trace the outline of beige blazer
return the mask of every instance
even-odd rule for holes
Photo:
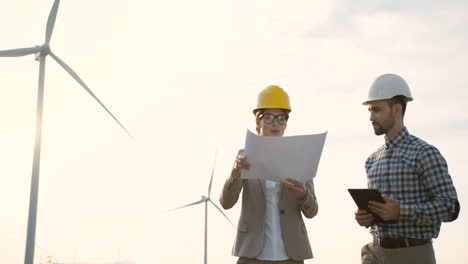
[[[233,247],[232,254],[239,257],[255,258],[259,255],[262,248],[264,239],[265,213],[265,180],[244,180],[231,176],[226,181],[220,197],[220,202],[224,209],[230,209],[235,205],[239,197],[240,192],[243,188],[241,213],[238,225],[238,229],[236,239]],[[308,181],[306,185],[308,192],[304,201],[298,201],[288,190],[281,186],[280,199],[279,203],[281,228],[287,254],[291,259],[300,260],[312,258],[313,256],[306,229],[303,221],[302,214],[308,218],[314,217],[318,211],[318,205],[315,195],[313,181]]]

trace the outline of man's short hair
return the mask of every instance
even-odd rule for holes
[[[388,100],[389,105],[392,106],[396,104],[398,104],[402,105],[402,117],[404,117],[406,109],[407,101],[406,102],[406,97],[401,95],[397,95],[399,96],[395,96]]]

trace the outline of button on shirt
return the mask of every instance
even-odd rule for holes
[[[379,189],[383,196],[393,197],[400,205],[400,218],[395,223],[377,223],[372,226],[371,233],[376,237],[383,237],[396,236],[408,238],[436,238],[439,234],[441,223],[454,220],[458,216],[459,206],[456,192],[449,174],[445,159],[435,147],[412,135],[405,128],[391,139],[386,139],[385,145],[381,147],[368,158],[365,165],[368,178],[368,187]]]
[[[286,253],[282,232],[280,220],[280,212],[279,203],[281,187],[280,183],[272,181],[266,180],[265,183],[265,191],[264,189],[266,203],[265,218],[264,242],[263,247],[257,259],[266,260],[282,260],[289,259]]]

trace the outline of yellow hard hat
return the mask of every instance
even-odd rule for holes
[[[276,85],[270,85],[261,91],[258,96],[258,100],[257,105],[253,111],[254,115],[258,109],[271,108],[276,108],[283,109],[291,111],[291,108],[288,94],[280,87]]]

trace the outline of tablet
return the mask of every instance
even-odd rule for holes
[[[382,203],[386,203],[385,202],[381,194],[378,189],[348,189],[349,192],[356,204],[360,210],[365,210],[369,211],[368,206],[368,202],[370,201],[374,201]]]
[[[371,211],[368,208],[368,202],[370,201],[374,201],[382,203],[386,203],[378,189],[348,189],[349,192],[360,210],[365,210],[369,212]],[[374,223],[394,223],[397,221],[393,220],[384,220],[379,216],[376,214],[371,212],[374,217]]]

